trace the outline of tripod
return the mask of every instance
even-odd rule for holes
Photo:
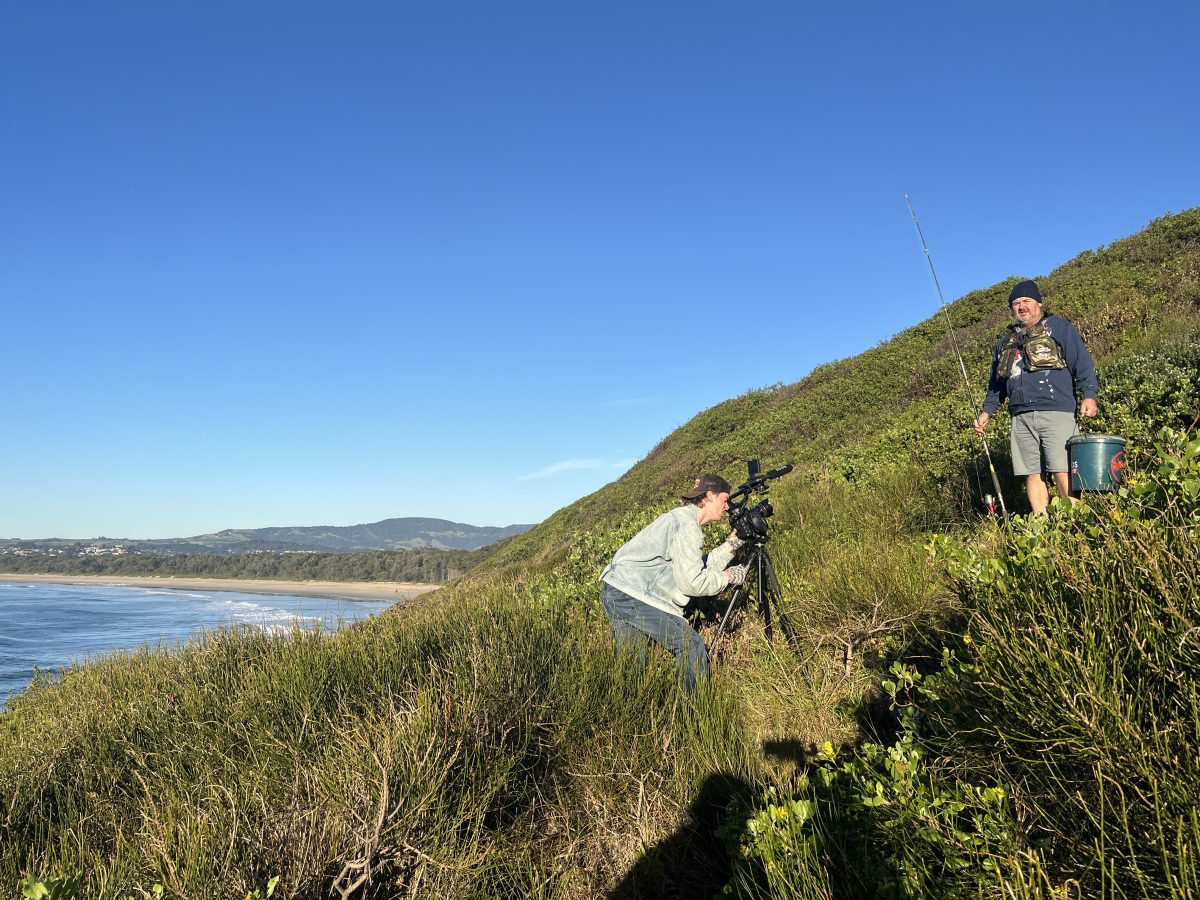
[[[753,542],[746,558],[747,569],[755,574],[757,606],[763,618],[767,639],[773,641],[773,626],[771,605],[773,597],[778,619],[794,652],[801,654],[800,642],[790,620],[781,608],[782,593],[773,564],[766,549],[764,536]],[[734,608],[740,598],[750,593],[744,582],[736,588],[713,640],[714,647],[724,631]]]

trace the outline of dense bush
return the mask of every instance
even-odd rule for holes
[[[934,896],[972,898],[996,892],[1008,869],[1020,870],[1015,827],[1003,787],[982,787],[944,777],[928,765],[915,728],[909,727],[894,745],[862,744],[854,754],[839,758],[830,744],[823,746],[810,770],[787,791],[774,785],[765,791],[763,804],[746,816],[740,829],[727,831],[739,859],[730,882],[730,893],[743,897],[917,898]]]
[[[1098,428],[1125,437],[1135,447],[1150,448],[1157,432],[1164,427],[1180,430],[1191,430],[1200,420],[1200,342],[1190,340],[1169,343],[1145,353],[1123,358],[1102,369],[1102,389],[1099,397],[1101,414],[1096,423]]]
[[[994,554],[969,546],[958,551],[939,545],[972,613],[967,676],[944,694],[949,706],[938,707],[944,752],[964,768],[1008,784],[1032,846],[1045,847],[1047,864],[1060,878],[1077,880],[1087,895],[1188,897],[1200,892],[1200,873],[1192,862],[1200,851],[1200,823],[1195,802],[1200,779],[1200,478],[1200,440],[1163,431],[1154,470],[1142,473],[1116,500],[1097,498],[1077,509],[1058,504],[1051,518],[1021,521]]]

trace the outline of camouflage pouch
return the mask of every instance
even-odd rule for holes
[[[1066,365],[1060,345],[1047,330],[1044,322],[1040,322],[1030,328],[1024,340],[1026,367],[1028,371],[1038,371],[1065,368]]]
[[[1010,333],[999,351],[996,371],[1001,378],[1008,377],[1017,358],[1022,343],[1020,334],[1014,331]]]

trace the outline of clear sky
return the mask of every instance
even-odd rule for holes
[[[8,0],[0,6],[0,301],[3,312],[0,537],[170,537],[234,527],[363,523],[394,516],[434,516],[486,526],[536,521],[615,478],[693,414],[749,389],[799,380],[819,363],[856,354],[937,311],[936,295],[902,194],[911,193],[948,300],[1014,275],[1042,275],[1074,255],[1134,232],[1159,215],[1200,205],[1200,8],[1194,3],[625,2],[225,2]]]

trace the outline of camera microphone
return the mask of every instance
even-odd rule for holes
[[[770,470],[765,474],[765,478],[769,480],[776,478],[789,473],[793,470],[793,464],[786,464],[786,465]]]

